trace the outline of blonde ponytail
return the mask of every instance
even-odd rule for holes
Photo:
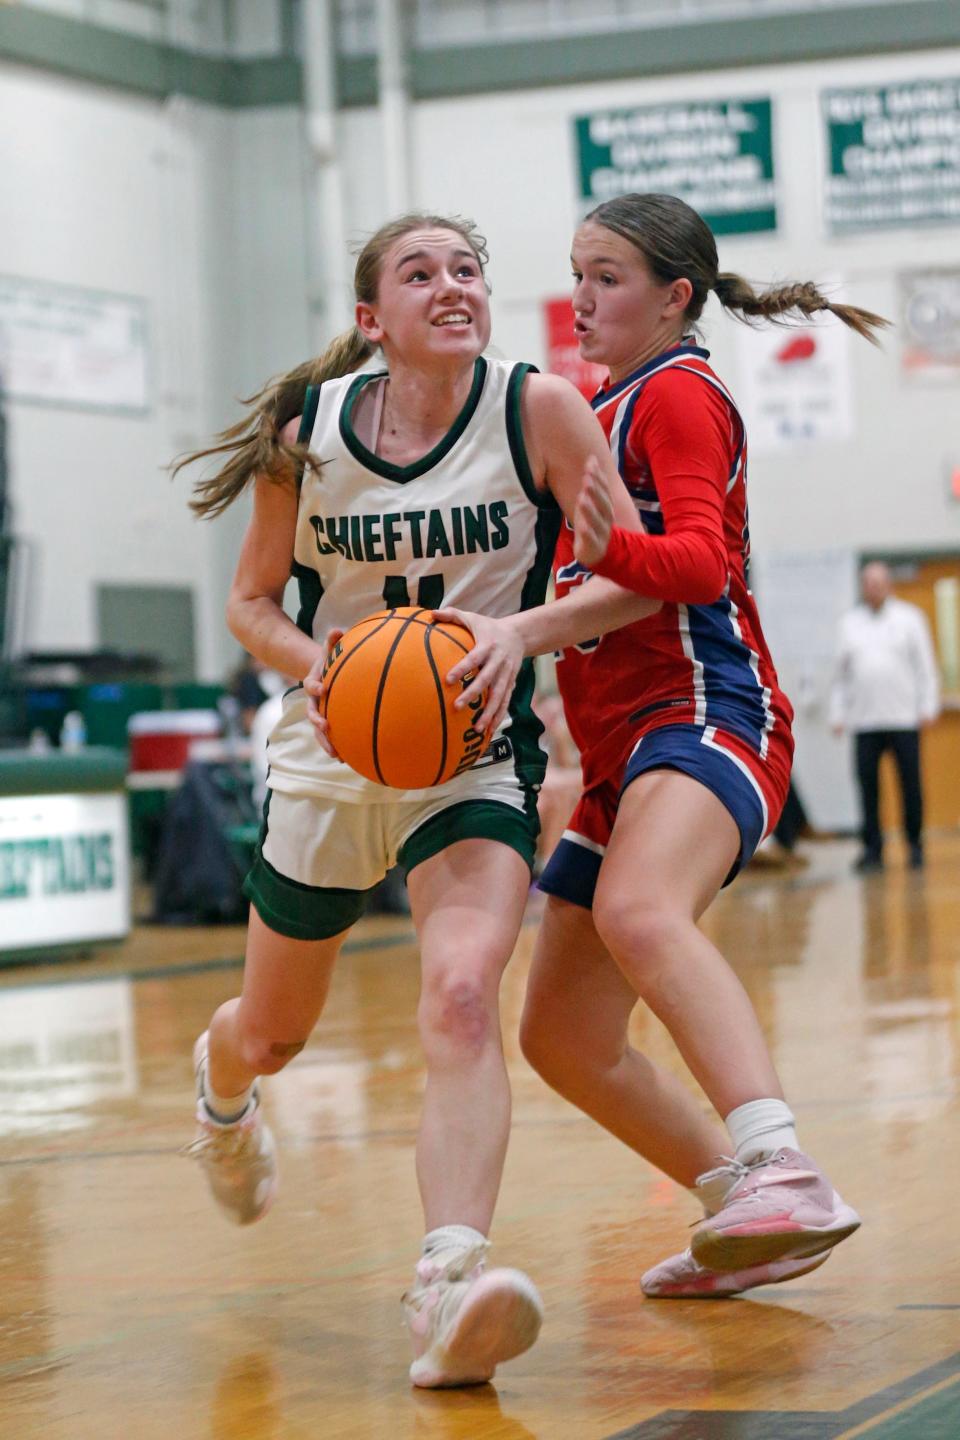
[[[229,457],[215,475],[196,483],[190,507],[200,518],[212,518],[226,510],[258,473],[277,483],[289,483],[307,467],[319,471],[320,463],[305,444],[286,445],[280,438],[284,426],[303,411],[307,388],[354,371],[373,354],[373,348],[355,326],[332,341],[321,357],[307,362],[268,383],[259,392],[242,402],[252,408],[248,415],[219,434],[217,444],[179,457],[172,467],[172,474],[208,456],[224,455]]]

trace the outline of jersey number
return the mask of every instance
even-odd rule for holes
[[[417,584],[417,606],[427,609],[436,609],[442,607],[444,591],[444,580],[441,574],[421,576]],[[406,576],[392,576],[386,578],[382,593],[386,608],[391,609],[410,607],[411,603]]]

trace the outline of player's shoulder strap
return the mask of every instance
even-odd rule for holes
[[[297,438],[297,444],[307,444],[311,438],[316,417],[320,397],[321,385],[308,385],[306,390],[300,425]]]
[[[524,381],[528,375],[541,373],[535,365],[525,362],[518,362],[511,367],[507,382],[506,395],[506,422],[508,443],[517,475],[529,500],[540,509],[558,509],[557,502],[550,489],[541,490],[536,485],[530,464],[522,429],[521,395]]]
[[[320,396],[321,384],[307,386],[296,441],[298,445],[308,445],[312,437]],[[296,476],[296,485],[298,495],[303,481],[304,466],[299,464]]]

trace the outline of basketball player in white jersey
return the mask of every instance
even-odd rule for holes
[[[461,606],[511,621],[515,658],[553,650],[653,612],[657,606],[604,581],[541,608],[560,518],[571,515],[591,456],[609,477],[619,524],[635,529],[636,517],[589,406],[566,381],[483,357],[490,329],[484,243],[467,223],[414,214],[384,227],[363,248],[356,267],[356,328],[315,361],[262,391],[252,420],[227,431],[213,452],[229,457],[215,476],[198,486],[197,513],[216,514],[252,480],[255,504],[228,601],[228,624],[242,645],[270,667],[315,684],[330,634],[387,605]],[[308,715],[304,684],[292,688],[269,744],[269,792],[258,851],[245,888],[252,903],[242,994],[219,1008],[194,1049],[198,1075],[197,1139],[191,1149],[202,1160],[216,1200],[236,1224],[263,1216],[277,1190],[276,1148],[262,1115],[258,1078],[279,1071],[303,1048],[323,1008],[334,962],[370,891],[394,862],[404,866],[421,951],[422,989],[418,1018],[428,1074],[416,1158],[427,1236],[404,1307],[414,1348],[412,1383],[428,1387],[482,1382],[537,1338],[542,1306],[532,1282],[518,1270],[483,1269],[508,1136],[510,1097],[500,1038],[497,989],[521,924],[537,833],[536,790],[546,766],[530,704],[533,680],[531,660],[502,667],[480,721],[493,736],[479,765],[433,790],[399,792],[366,781],[321,747]],[[298,623],[284,615],[280,602],[291,568],[301,584]],[[383,370],[353,374],[379,348]]]

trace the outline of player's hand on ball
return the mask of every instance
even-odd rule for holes
[[[603,558],[608,548],[613,524],[613,506],[607,482],[595,458],[591,456],[586,463],[583,482],[576,504],[574,516],[574,555],[578,562],[592,570]]]
[[[320,745],[332,758],[340,759],[330,740],[328,723],[321,710],[323,691],[323,676],[334,647],[345,631],[335,628],[327,635],[324,652],[314,663],[303,682],[307,698],[307,716],[314,728],[315,735]]]
[[[454,704],[458,710],[463,708],[486,690],[488,694],[486,706],[475,722],[476,728],[486,734],[493,735],[505,717],[517,675],[524,657],[523,646],[509,619],[497,619],[453,608],[444,608],[433,611],[434,621],[457,623],[467,628],[474,637],[474,648],[449,671],[445,678],[447,684],[456,684],[473,671],[472,678]]]
[[[445,684],[445,677],[473,645],[473,635],[459,623],[435,623],[431,611],[415,605],[371,613],[351,626],[335,643],[324,673],[320,707],[329,727],[326,737],[340,759],[365,779],[398,790],[419,790],[446,783],[470,768],[483,753],[486,737],[475,723],[487,700],[483,694],[465,708],[456,708],[462,687]]]

